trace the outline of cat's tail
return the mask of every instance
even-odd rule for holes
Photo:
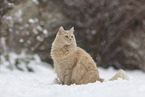
[[[125,71],[121,69],[120,69],[115,76],[110,79],[109,80],[109,81],[113,81],[119,79],[117,78],[122,78],[124,80],[128,80],[129,78]],[[104,79],[100,78],[99,79],[100,82],[104,82]]]
[[[121,69],[120,69],[115,76],[110,79],[109,80],[109,81],[113,81],[119,79],[117,78],[122,78],[124,80],[128,80],[129,78],[125,71]]]

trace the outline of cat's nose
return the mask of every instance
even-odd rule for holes
[[[73,39],[69,38],[70,41]]]

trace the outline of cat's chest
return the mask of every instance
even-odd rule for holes
[[[66,57],[58,61],[55,61],[55,70],[58,74],[62,74],[66,71],[65,70],[69,69],[70,70],[71,68],[72,70],[75,65],[75,61],[74,58],[75,60],[74,56],[69,56],[67,57]]]
[[[72,49],[60,49],[56,50],[53,52],[54,60],[57,61],[65,60],[68,61],[69,59],[69,61],[73,59],[74,57],[74,52],[76,52]]]
[[[74,54],[67,54],[64,56],[60,56],[60,58],[59,58],[55,61],[59,64],[70,64],[70,65],[75,63],[75,58]]]

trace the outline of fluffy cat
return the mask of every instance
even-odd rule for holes
[[[99,72],[96,66],[96,64],[92,58],[86,51],[81,48],[77,46],[75,37],[73,33],[74,32],[74,28],[73,27],[69,30],[64,30],[62,26],[59,29],[59,30],[53,43],[52,44],[51,52],[51,56],[54,62],[55,72],[56,72],[59,79],[59,83],[62,84],[68,85],[73,84],[83,84],[92,83],[98,81],[102,82],[105,80],[99,77]],[[119,78],[128,79],[128,77],[124,71],[122,70],[121,70],[109,81],[116,80]]]

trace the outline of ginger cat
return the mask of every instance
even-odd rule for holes
[[[74,32],[74,28],[73,27],[69,30],[64,30],[62,26],[59,29],[59,30],[53,43],[52,42],[51,56],[54,62],[55,72],[56,72],[59,79],[59,83],[62,84],[68,85],[73,84],[83,84],[92,83],[98,81],[103,82],[104,80],[99,77],[99,72],[96,66],[96,64],[92,58],[86,51],[81,48],[77,46],[75,37],[73,33]],[[124,71],[122,70],[121,70],[109,81],[116,80],[119,78],[128,79],[128,77]]]

